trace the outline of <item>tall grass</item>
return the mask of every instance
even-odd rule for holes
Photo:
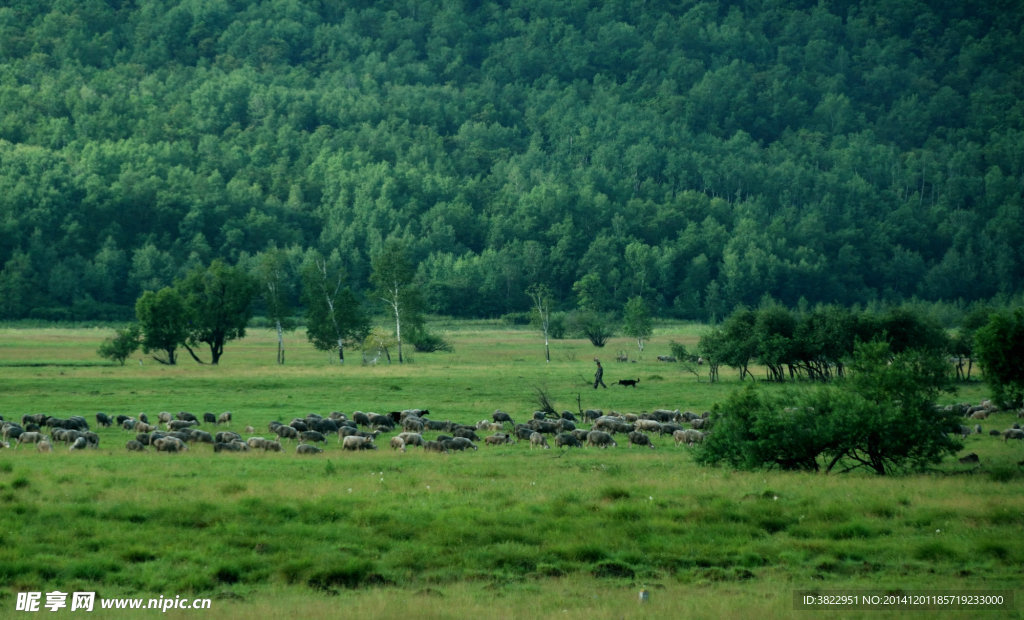
[[[339,610],[376,617],[543,616],[609,618],[637,613],[639,588],[652,591],[644,612],[652,617],[722,617],[751,612],[782,618],[792,614],[792,590],[805,587],[968,588],[1016,586],[1024,547],[1014,543],[1024,522],[1024,496],[1013,491],[1020,483],[1021,446],[978,434],[966,439],[966,449],[982,456],[981,470],[951,463],[933,474],[889,479],[861,475],[829,476],[700,468],[668,438],[654,437],[655,449],[540,451],[521,444],[448,455],[388,451],[343,453],[336,441],[313,459],[293,454],[215,454],[204,444],[178,455],[125,452],[126,430],[101,428],[98,450],[39,454],[25,447],[0,452],[0,609],[12,611],[15,592],[95,590],[105,597],[192,594],[214,598],[218,616],[330,616]],[[638,388],[592,389],[593,346],[579,341],[555,342],[551,364],[544,363],[541,339],[531,332],[486,324],[455,325],[446,333],[455,345],[454,353],[418,354],[405,366],[331,365],[293,333],[288,366],[276,367],[273,335],[256,331],[228,348],[220,367],[165,367],[137,358],[124,367],[92,364],[104,330],[0,330],[0,413],[9,419],[38,411],[60,416],[189,410],[195,413],[233,411],[235,431],[249,424],[265,435],[267,423],[317,413],[429,408],[433,418],[472,423],[500,408],[522,421],[532,413],[541,387],[560,409],[594,408],[636,412],[661,407],[708,410],[738,384],[733,374],[712,385],[654,359],[669,341],[697,337],[691,326],[659,329],[640,362],[620,365],[608,358],[606,378],[641,377]],[[1008,415],[985,425],[1010,426]]]

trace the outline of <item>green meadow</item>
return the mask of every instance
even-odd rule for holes
[[[94,352],[111,329],[0,329],[0,416],[14,421],[29,413],[85,416],[101,438],[100,448],[72,453],[59,443],[49,455],[25,446],[0,451],[0,617],[15,616],[17,593],[94,591],[101,597],[210,598],[211,610],[166,612],[167,617],[581,618],[896,617],[909,609],[820,611],[796,610],[793,593],[807,590],[1018,594],[1024,551],[1023,445],[987,435],[1017,421],[1006,412],[981,422],[986,434],[966,437],[963,454],[976,452],[982,463],[963,466],[953,458],[929,473],[896,477],[750,472],[696,466],[688,448],[655,436],[655,449],[628,448],[624,436],[615,449],[531,450],[526,442],[449,455],[391,451],[382,435],[377,451],[345,453],[335,439],[317,456],[301,456],[287,443],[283,453],[216,453],[201,443],[182,454],[130,453],[123,446],[135,433],[95,427],[95,413],[155,416],[159,411],[233,412],[232,431],[251,426],[268,438],[267,423],[318,413],[429,408],[431,418],[473,424],[501,408],[518,422],[528,420],[542,388],[559,410],[597,409],[639,413],[657,408],[704,411],[741,384],[727,368],[715,385],[658,359],[673,340],[694,345],[702,327],[684,324],[661,325],[641,356],[630,339],[616,338],[601,350],[579,340],[553,341],[549,364],[539,334],[482,321],[433,324],[455,345],[453,353],[410,353],[408,364],[362,366],[359,351],[348,351],[344,367],[309,347],[301,332],[287,335],[287,365],[275,365],[275,335],[253,328],[246,339],[229,344],[219,367],[201,366],[184,357],[177,367],[162,366],[138,353],[123,367],[104,362]],[[948,400],[978,402],[988,395],[983,383],[967,385]],[[978,618],[977,608],[923,612],[943,618]],[[607,389],[592,389],[595,355],[604,363]],[[1021,617],[1019,600],[983,617]],[[97,611],[91,617],[128,617],[161,612]],[[635,390],[614,382],[639,378]],[[649,591],[649,602],[638,603],[640,589]],[[615,362],[620,350],[636,361]]]

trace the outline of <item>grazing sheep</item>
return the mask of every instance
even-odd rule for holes
[[[457,428],[452,431],[452,434],[456,437],[461,437],[477,442],[481,441],[481,438],[476,434],[474,430],[465,428]]]
[[[216,423],[216,415],[211,412],[205,412],[203,415],[203,423],[214,424]]]
[[[495,434],[484,438],[484,443],[488,445],[499,445],[513,443],[513,440],[511,436],[505,433],[495,433]]]
[[[96,415],[96,422],[99,427],[109,427],[112,425],[113,421],[108,415],[102,412],[98,412]]]
[[[197,429],[191,429],[189,432],[189,441],[194,443],[198,442],[211,444],[215,443],[213,435],[209,432]]]
[[[581,442],[572,432],[564,432],[559,434],[555,438],[555,443],[556,447],[583,447]]]
[[[158,423],[166,424],[172,421],[172,415],[168,412],[164,411],[157,414]]]
[[[88,442],[85,437],[79,435],[74,441],[69,448],[69,451],[81,450],[86,448],[88,446]]]
[[[1024,440],[1024,430],[1017,428],[1012,428],[1004,431],[1002,434],[1005,443],[1009,439]]]
[[[402,439],[405,446],[418,446],[423,447],[424,443],[424,439],[420,433],[404,432],[397,435],[398,438]]]
[[[216,434],[214,438],[216,443],[226,443],[237,440],[242,442],[242,437],[237,433],[230,431],[221,431]]]
[[[1002,434],[1001,432],[995,429],[991,429],[989,432],[990,437],[991,436],[1001,436]]]
[[[654,449],[655,447],[648,436],[641,432],[633,431],[627,434],[629,441],[629,447],[632,447],[633,445],[644,446]]]
[[[422,433],[424,429],[424,423],[422,419],[410,416],[402,420],[401,424],[403,431],[410,432],[415,432]]]
[[[293,439],[298,440],[300,436],[298,430],[292,426],[281,425],[274,427],[273,432],[281,439]]]
[[[551,449],[545,438],[540,432],[534,431],[530,436],[530,446],[531,450],[535,447],[539,446],[545,449]]]
[[[695,429],[685,429],[683,430],[674,432],[673,437],[677,446],[681,443],[685,443],[689,446],[703,442],[705,435],[703,432]]]
[[[656,420],[646,419],[641,419],[636,421],[634,426],[636,431],[642,431],[662,433],[663,431],[662,424]]]
[[[319,454],[324,451],[320,448],[312,445],[306,444],[299,444],[296,449],[296,454]]]
[[[514,435],[517,440],[529,441],[530,435],[535,431],[527,425],[521,424],[517,424],[514,429]]]
[[[323,434],[317,431],[309,430],[300,433],[299,438],[300,442],[325,443],[326,445],[327,439]]]
[[[36,451],[43,453],[50,453],[52,450],[52,446],[49,441],[44,438],[44,439],[36,444]]]
[[[592,446],[606,448],[609,446],[617,447],[617,444],[609,433],[598,430],[592,430],[587,435],[586,446]]]
[[[404,453],[406,451],[405,447],[405,443],[403,439],[399,435],[391,438],[389,444],[392,449],[400,451]]]
[[[439,441],[425,441],[423,447],[425,452],[431,452],[448,453],[447,448]]]
[[[14,449],[17,449],[22,443],[36,444],[47,439],[46,436],[39,432],[22,432],[17,438],[17,442]]]
[[[177,437],[166,436],[152,441],[152,446],[159,452],[168,452],[175,453],[188,450],[188,447],[186,443]]]
[[[198,420],[194,414],[184,411],[180,411],[176,416],[178,420],[185,421],[194,422],[198,425]]]
[[[463,451],[467,449],[478,450],[478,448],[470,439],[463,437],[456,437],[442,441],[443,446],[448,450]]]
[[[172,420],[166,424],[167,429],[173,431],[177,431],[195,426],[198,426],[198,422],[195,420],[182,420]]]
[[[261,447],[266,452],[270,451],[275,452],[282,452],[283,450],[281,443],[279,441],[271,440],[264,440],[264,441]]]
[[[139,422],[135,419],[131,418],[125,418],[120,424],[123,430],[134,430],[136,426]]]
[[[145,451],[145,445],[141,442],[137,440],[129,440],[125,446],[128,451]]]
[[[157,430],[157,427],[140,421],[134,423],[133,429],[138,433],[148,433]]]
[[[514,427],[516,425],[509,414],[503,411],[499,410],[495,410],[492,416],[494,422],[503,424],[507,422]]]
[[[980,463],[980,459],[978,455],[973,452],[959,459],[959,462],[963,464],[976,464]]]
[[[354,451],[363,450],[376,450],[377,448],[372,438],[351,435],[344,438],[341,449]]]
[[[148,424],[149,423],[148,418],[148,417],[144,412],[140,412],[138,416],[138,420],[141,422]]]
[[[352,413],[352,420],[358,425],[369,427],[370,425],[370,420],[367,414],[361,411],[357,411]]]
[[[231,423],[232,419],[232,413],[229,411],[227,411],[222,413],[217,416],[216,424],[218,425],[223,424],[227,425]]]
[[[250,448],[249,444],[240,440],[233,440],[225,442],[218,442],[214,444],[214,452],[230,451],[233,452],[247,452]]]

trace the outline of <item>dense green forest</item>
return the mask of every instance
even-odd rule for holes
[[[739,304],[756,305],[768,294],[784,305],[897,303],[908,299],[968,301],[1020,295],[1024,279],[1024,12],[1016,1],[946,2],[916,0],[777,1],[527,0],[516,2],[265,0],[8,0],[0,10],[0,319],[128,318],[138,297],[220,257],[231,264],[254,265],[269,248],[283,249],[296,271],[307,251],[337,258],[355,292],[368,291],[371,259],[392,238],[409,248],[429,311],[458,316],[493,316],[530,309],[529,285],[546,284],[562,309],[574,307],[581,293],[598,310],[616,310],[640,294],[663,316],[720,320]]]

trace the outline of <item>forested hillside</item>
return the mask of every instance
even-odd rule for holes
[[[306,251],[337,252],[356,291],[369,288],[370,260],[388,238],[402,239],[418,266],[421,289],[435,313],[489,317],[529,308],[528,285],[547,284],[562,307],[574,307],[581,292],[598,309],[621,309],[628,297],[642,295],[666,315],[706,320],[771,295],[784,304],[896,302],[910,298],[969,301],[1019,293],[1024,283],[1024,12],[1016,1],[926,2],[921,0],[696,2],[527,0],[516,2],[265,0],[9,0],[0,13],[0,318],[117,318],[131,316],[135,299],[216,258],[247,266],[269,247],[283,248],[296,266]]]

